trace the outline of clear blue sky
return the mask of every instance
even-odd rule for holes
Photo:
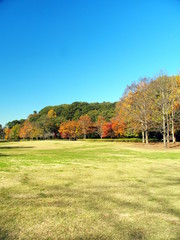
[[[71,103],[75,101],[99,102],[106,101],[118,101],[127,85],[143,76],[153,77],[162,69],[170,75],[179,73],[180,67],[180,0],[174,0],[68,0],[0,0],[0,97],[0,124],[4,124],[11,120],[25,118],[35,110],[39,110],[48,105],[56,105],[64,103]]]

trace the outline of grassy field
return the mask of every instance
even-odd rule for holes
[[[84,239],[114,239],[150,239],[154,240],[158,239],[180,239],[180,149],[170,149],[165,151],[156,146],[144,147],[140,144],[124,143],[52,141],[0,143],[0,239],[73,239],[77,240]]]

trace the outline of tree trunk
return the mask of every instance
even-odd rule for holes
[[[166,119],[167,127],[167,146],[169,147],[170,140],[170,136],[169,131],[170,130],[169,123],[169,116],[168,113],[166,118],[167,120]]]
[[[176,141],[174,127],[174,112],[172,109],[172,142],[175,143]]]
[[[145,143],[145,135],[143,130],[142,133],[142,143]]]
[[[145,133],[146,140],[146,144],[150,143],[149,142],[148,137],[148,130],[146,130]]]
[[[164,105],[163,107],[163,136],[164,148],[167,148],[166,133],[166,123],[165,114]]]
[[[145,136],[146,144],[150,143],[149,142],[148,137],[148,129],[147,122],[145,122]]]

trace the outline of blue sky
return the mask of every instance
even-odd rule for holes
[[[0,0],[0,94],[1,98],[0,105],[0,124],[4,124],[11,120],[25,118],[35,110],[39,110],[48,105],[55,105],[77,101],[97,102],[108,101],[118,101],[127,85],[143,76],[153,77],[162,70],[170,75],[179,73],[180,67],[180,0],[125,0],[30,0]]]

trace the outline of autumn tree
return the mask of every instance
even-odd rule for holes
[[[101,139],[102,139],[103,135],[103,126],[105,123],[106,122],[104,117],[100,116],[98,116],[96,124],[97,130],[97,132]]]
[[[92,123],[91,119],[88,115],[84,115],[79,118],[79,123],[81,131],[84,136],[84,139],[86,139],[88,133],[91,133],[92,129]]]
[[[32,130],[33,126],[32,128],[32,123],[27,120],[26,120],[23,125],[20,129],[19,133],[19,137],[23,139],[31,138],[31,134]]]
[[[69,121],[61,123],[59,130],[59,132],[62,138],[67,139],[76,139],[78,135],[79,131],[79,123],[76,121],[72,121],[74,120],[70,121],[69,119]]]
[[[118,137],[123,136],[125,134],[125,130],[126,126],[125,122],[121,121],[122,120],[117,118],[120,116],[113,118],[112,121],[112,129],[114,133],[115,136]]]
[[[5,128],[4,132],[5,134],[5,138],[6,140],[10,140],[10,136],[11,130],[10,128]]]
[[[112,124],[112,129],[116,137],[123,136],[121,135],[126,135],[128,136],[132,134],[134,134],[134,126],[133,128],[132,126],[133,121],[132,120],[132,115],[130,109],[132,101],[131,94],[133,93],[129,93],[125,95],[124,95],[116,105],[116,116],[111,120]],[[132,131],[132,127],[133,129],[133,133]]]
[[[147,145],[149,141],[148,135],[149,131],[152,127],[153,121],[153,111],[154,113],[153,105],[154,99],[153,101],[152,94],[152,89],[150,86],[150,79],[144,78],[137,83],[138,84],[134,83],[126,88],[126,92],[128,92],[127,96],[125,97],[130,98],[130,103],[128,109],[128,119],[132,120],[131,121],[131,125],[138,131],[142,131],[142,140],[146,142]]]
[[[32,139],[36,138],[36,139],[40,137],[41,138],[43,137],[44,133],[43,129],[37,124],[32,122],[30,122],[27,120],[26,120],[23,125],[20,129],[19,133],[19,137],[25,139]]]
[[[34,123],[33,122],[32,127],[30,134],[30,138],[33,139],[43,138],[44,133],[43,129],[38,126],[38,125]]]
[[[170,106],[169,99],[170,95],[170,91],[169,86],[170,88],[170,83],[167,75],[160,75],[153,83],[154,91],[156,95],[155,100],[156,107],[159,111],[159,115],[161,118],[159,119],[158,117],[160,124],[160,128],[158,129],[162,132],[163,136],[164,147],[166,148],[167,147],[167,143],[169,140],[169,120]],[[162,126],[161,124],[162,121]]]
[[[114,133],[112,127],[112,122],[104,122],[103,126],[102,127],[102,138],[111,137],[111,138],[114,137]]]
[[[17,124],[13,126],[10,133],[10,138],[13,140],[18,140],[19,139],[20,125],[21,124]]]
[[[162,131],[164,147],[166,147],[165,148],[169,146],[170,138],[170,134],[172,135],[172,139],[174,143],[175,141],[175,116],[177,111],[178,113],[179,97],[179,87],[178,78],[174,77],[169,77],[165,74],[161,74],[161,75],[157,77],[155,81],[152,83],[153,85],[155,97],[154,96],[154,101],[156,106],[157,116],[156,123],[157,121],[157,131],[158,129],[161,133]]]
[[[178,75],[179,76],[174,76],[170,77],[171,87],[170,103],[171,105],[171,112],[170,114],[171,126],[172,142],[175,143],[176,141],[175,134],[179,127],[180,123],[178,120],[180,116],[179,112],[180,106],[180,76]],[[176,123],[178,122],[178,124]]]

